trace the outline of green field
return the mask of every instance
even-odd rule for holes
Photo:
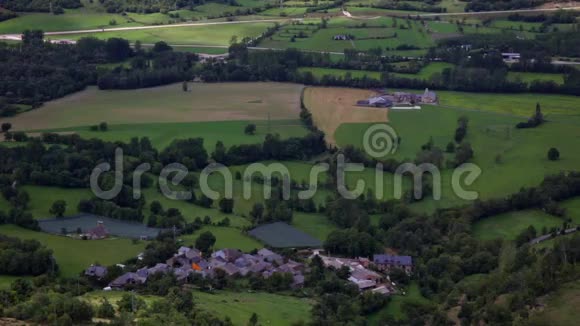
[[[53,217],[49,212],[52,205],[56,200],[65,200],[67,203],[67,209],[64,215],[73,215],[78,213],[77,207],[80,200],[84,199],[88,199],[92,197],[92,192],[88,189],[70,189],[53,187],[34,186],[31,185],[27,186],[23,186],[22,189],[28,192],[31,198],[30,203],[27,209],[33,216],[35,218],[46,218]],[[0,207],[2,207],[1,202]]]
[[[266,135],[270,132],[276,132],[283,138],[304,136],[307,132],[299,120],[278,120],[269,122],[263,121],[224,121],[177,123],[153,123],[109,125],[108,132],[93,131],[87,126],[42,130],[46,132],[73,132],[86,139],[96,138],[108,141],[119,141],[128,142],[134,137],[148,137],[155,148],[162,149],[169,145],[174,139],[197,138],[203,138],[206,149],[210,154],[214,149],[217,141],[222,141],[228,147],[235,145],[261,143]],[[245,127],[252,122],[256,127],[256,135],[247,135],[243,132]]]
[[[420,48],[425,48],[435,43],[424,29],[416,22],[411,22],[408,26],[405,20],[398,20],[398,24],[404,25],[405,29],[392,27],[394,21],[389,17],[383,17],[366,22],[367,27],[353,28],[360,23],[344,17],[337,17],[330,20],[327,28],[319,29],[315,26],[306,24],[298,25],[285,25],[276,34],[260,43],[261,47],[278,48],[292,48],[330,52],[342,52],[346,49],[366,50],[377,47],[386,48],[393,50],[398,46],[403,44],[416,46]],[[333,40],[334,35],[345,35],[347,34],[354,36],[354,40]],[[291,40],[293,35],[299,36],[300,31],[308,37],[296,37],[293,43]]]
[[[170,44],[195,45],[195,46],[212,45],[228,45],[233,35],[240,39],[247,37],[257,37],[274,23],[262,22],[250,22],[252,23],[230,24],[208,25],[147,29],[143,30],[109,31],[96,33],[84,33],[67,35],[63,37],[54,35],[54,39],[64,38],[76,40],[83,37],[92,36],[102,39],[106,39],[114,37],[118,37],[127,39],[133,42],[138,40],[144,43],[155,43],[159,41],[164,41]]]
[[[564,326],[577,324],[578,320],[578,307],[580,304],[580,281],[576,280],[568,283],[562,284],[558,290],[547,295],[543,302],[546,306],[543,311],[532,313],[530,320],[530,325],[543,325]]]
[[[15,130],[38,131],[59,131],[76,132],[85,137],[95,137],[111,140],[127,140],[135,136],[146,136],[150,134],[155,143],[161,146],[167,145],[172,139],[190,137],[195,135],[206,136],[212,149],[217,140],[232,143],[260,142],[261,136],[269,130],[278,132],[284,137],[303,135],[307,131],[298,120],[301,85],[280,83],[222,83],[218,84],[190,83],[188,92],[182,92],[181,83],[139,90],[104,91],[92,86],[85,90],[45,104],[40,108],[23,113],[11,118],[1,118],[0,122],[10,122]],[[249,121],[263,121],[259,125],[258,136],[244,136],[243,129]],[[112,126],[108,132],[91,132],[88,127],[104,121]],[[205,122],[196,124],[189,124],[185,122]],[[270,128],[266,122],[271,119]],[[133,124],[146,124],[137,126]]]
[[[573,223],[578,224],[580,224],[580,198],[578,197],[572,199],[564,201],[559,204],[560,206],[561,207],[566,209],[566,217],[571,219]]]
[[[397,320],[405,319],[406,315],[402,309],[403,303],[412,303],[424,305],[430,304],[430,301],[421,295],[418,284],[414,282],[408,287],[406,295],[400,295],[400,294],[392,296],[386,307],[370,316],[369,321],[371,325],[379,325],[379,321],[381,316],[391,316]]]
[[[215,2],[206,3],[195,6],[193,10],[183,9],[170,11],[165,14],[159,12],[146,14],[142,13],[127,12],[123,14],[115,14],[107,13],[106,8],[98,1],[81,0],[83,7],[76,9],[65,9],[65,14],[55,15],[51,13],[20,13],[18,17],[0,23],[0,33],[20,33],[27,29],[34,29],[41,25],[44,32],[57,31],[94,29],[168,24],[210,19],[227,15],[239,15],[247,8],[262,7],[265,1],[249,0],[236,1],[239,5],[234,6]],[[246,16],[250,20],[258,17]],[[178,16],[172,18],[170,15]]]
[[[532,224],[540,235],[543,227],[547,227],[548,231],[551,227],[560,227],[564,223],[562,219],[549,215],[538,210],[526,210],[524,211],[517,211],[486,218],[474,224],[473,229],[473,233],[478,239],[489,240],[499,238],[507,240],[513,240],[524,230]]]
[[[446,108],[431,106],[423,106],[423,110],[401,111],[392,109],[389,113],[390,124],[402,140],[394,157],[398,159],[413,159],[420,148],[424,144],[432,137],[436,146],[443,149],[452,140],[458,117],[465,115],[470,121],[466,141],[471,142],[475,155],[472,161],[482,169],[482,174],[474,184],[465,188],[478,191],[480,198],[492,198],[504,196],[519,191],[521,186],[537,186],[546,174],[553,174],[565,170],[576,170],[580,154],[575,149],[579,133],[580,117],[573,116],[575,108],[549,107],[544,110],[550,121],[538,128],[532,129],[516,129],[515,125],[524,118],[494,113],[500,110],[499,101],[496,107],[485,106],[481,108],[492,112]],[[423,211],[431,211],[436,208],[466,203],[454,195],[451,186],[451,171],[446,169],[442,171],[442,201],[428,199],[411,205],[417,209]],[[339,147],[351,144],[362,148],[363,135],[370,124],[364,123],[343,124],[336,130],[335,138]],[[547,160],[546,153],[550,147],[557,147],[561,153],[567,153],[561,160],[554,162]],[[528,115],[530,115],[535,105],[534,100],[529,98]],[[524,112],[523,103],[516,107],[505,109]],[[442,95],[442,101],[447,103],[448,95]],[[386,180],[393,180],[392,176],[385,174]],[[549,114],[555,112],[571,116]],[[446,159],[452,159],[452,155],[446,154]],[[468,94],[462,94],[467,102]],[[384,186],[391,187],[392,181]],[[568,102],[569,106],[578,100]],[[541,103],[557,104],[544,101]],[[476,99],[478,94],[472,94]]]
[[[55,15],[48,13],[30,13],[22,14],[16,18],[0,22],[0,34],[11,33],[20,33],[27,29],[34,29],[41,25],[45,32],[54,31],[60,31],[86,29],[121,27],[142,26],[143,24],[131,20],[118,14],[101,13],[93,12],[88,12],[82,9],[75,9],[73,10],[66,10],[66,13],[62,15]],[[113,20],[117,23],[113,27],[109,24]],[[135,15],[140,19],[145,17],[138,17],[147,15]]]
[[[311,72],[315,78],[319,80],[325,75],[344,78],[348,72],[352,78],[361,78],[365,77],[380,80],[381,76],[381,72],[377,71],[352,70],[344,69],[312,67],[302,67],[297,70],[302,73],[307,72]],[[402,78],[419,79],[423,79],[427,80],[432,77],[436,73],[441,73],[444,69],[453,67],[452,64],[441,62],[432,62],[427,65],[416,74],[396,73],[389,73],[389,75]]]
[[[327,238],[328,234],[337,229],[335,225],[330,222],[326,216],[321,214],[311,214],[295,212],[293,218],[292,225],[297,228],[314,237],[324,242]]]
[[[525,93],[508,94],[504,93],[477,93],[446,91],[437,91],[441,105],[466,109],[471,109],[494,112],[515,115],[523,117],[530,117],[537,102],[542,105],[542,112],[546,115],[567,115],[580,116],[580,99],[574,96],[564,95]]]
[[[216,291],[209,293],[197,291],[193,291],[194,300],[196,307],[214,313],[222,318],[226,316],[230,318],[234,325],[246,325],[252,314],[256,312],[260,325],[291,325],[300,321],[307,322],[310,316],[309,312],[313,303],[310,299],[300,298],[284,295],[259,292],[246,292]],[[100,303],[102,296],[106,298],[114,305],[120,300],[123,294],[122,292],[114,292],[94,291],[82,297],[94,304]],[[160,298],[156,296],[139,296],[148,304]]]
[[[552,81],[559,85],[564,84],[564,75],[562,74],[537,73],[524,72],[508,72],[508,79],[514,81],[519,80],[525,82],[529,84],[536,80],[541,81]]]
[[[112,265],[133,257],[144,250],[146,243],[142,241],[134,245],[131,240],[125,239],[115,239],[95,240],[91,241],[85,240],[75,240],[70,238],[32,231],[12,225],[0,225],[0,234],[25,239],[35,239],[53,250],[57,262],[60,268],[60,275],[67,277],[73,277],[92,264],[97,262],[104,265]]]
[[[248,253],[254,249],[259,249],[264,247],[264,245],[248,235],[243,234],[241,230],[236,228],[226,227],[204,226],[202,229],[190,235],[186,235],[179,237],[185,245],[194,245],[196,240],[200,233],[207,231],[210,231],[216,238],[216,242],[213,249],[235,248]]]

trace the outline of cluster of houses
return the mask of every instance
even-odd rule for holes
[[[358,258],[354,259],[333,257],[321,255],[317,251],[313,255],[318,255],[322,260],[325,266],[339,269],[345,266],[349,269],[350,273],[348,280],[357,285],[360,291],[369,291],[386,295],[389,295],[396,291],[395,285],[389,278],[382,273],[375,271],[388,272],[394,268],[398,268],[410,274],[412,271],[412,258],[409,256],[399,256],[383,254],[379,255],[374,255],[372,261],[366,258]]]
[[[290,273],[293,277],[292,288],[301,288],[304,283],[304,264],[283,257],[265,248],[261,249],[255,254],[246,254],[236,249],[223,249],[215,252],[207,259],[203,257],[201,251],[187,247],[180,247],[177,253],[164,263],[158,263],[152,267],[145,267],[133,272],[128,272],[113,280],[106,289],[120,289],[130,285],[136,285],[145,284],[149,276],[159,273],[173,273],[179,282],[186,282],[191,275],[198,274],[205,278],[213,278],[216,274],[216,270],[221,270],[230,276],[238,275],[245,276],[251,273],[267,278],[276,273]],[[85,275],[98,278],[106,277],[107,269],[102,266],[94,265],[85,270]]]
[[[118,277],[108,284],[105,290],[120,289],[130,286],[145,284],[150,276],[160,273],[173,273],[179,282],[185,283],[190,276],[197,274],[204,278],[214,278],[218,269],[230,276],[259,275],[266,279],[277,273],[289,273],[293,276],[292,288],[301,288],[304,284],[305,279],[304,274],[306,268],[304,264],[288,259],[266,248],[261,249],[254,254],[247,254],[235,249],[224,249],[214,252],[208,259],[204,258],[201,251],[187,247],[180,247],[177,253],[164,263],[159,263],[152,267],[145,267],[133,272],[128,272]],[[349,269],[350,273],[348,280],[357,285],[360,291],[369,291],[386,295],[396,292],[396,284],[391,282],[387,274],[396,267],[408,273],[412,273],[413,264],[411,256],[400,256],[384,254],[374,255],[372,260],[365,258],[341,258],[322,255],[319,250],[314,250],[312,257],[319,256],[325,267],[338,270],[345,266]],[[107,274],[107,268],[99,265],[93,265],[85,270],[85,275],[99,279],[104,278]]]
[[[351,35],[347,34],[338,34],[333,36],[333,40],[337,41],[338,40],[344,41],[348,40],[352,40],[355,38]]]
[[[390,108],[415,108],[416,104],[438,104],[438,97],[436,93],[425,88],[425,91],[421,94],[402,92],[395,92],[391,94],[385,93],[371,97],[365,100],[361,100],[357,101],[357,106]]]

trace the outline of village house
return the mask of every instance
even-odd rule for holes
[[[158,263],[152,267],[145,267],[134,272],[126,273],[109,284],[110,288],[121,288],[125,286],[145,283],[150,276],[157,273],[173,273],[179,282],[185,282],[192,274],[198,274],[205,278],[214,278],[216,270],[222,270],[229,276],[246,276],[251,273],[267,278],[276,273],[290,273],[293,278],[292,287],[297,288],[302,287],[305,279],[303,274],[305,265],[292,260],[285,261],[284,257],[268,249],[263,248],[255,254],[245,254],[236,249],[223,249],[212,253],[209,259],[205,260],[199,250],[186,247],[180,247],[175,254],[164,263]]]
[[[85,270],[84,275],[87,276],[96,278],[100,280],[101,279],[107,275],[108,271],[106,267],[98,265],[91,265],[90,267]]]
[[[98,240],[103,239],[108,237],[109,233],[107,229],[105,227],[103,221],[98,221],[96,227],[88,230],[86,233],[82,234],[81,235],[82,238],[90,240]]]
[[[370,260],[362,258],[356,259],[341,258],[325,256],[316,253],[322,260],[324,265],[327,267],[331,267],[335,269],[339,269],[345,266],[349,268],[350,274],[348,280],[356,285],[361,291],[380,289],[374,292],[388,294],[394,292],[392,284],[386,280],[384,276],[367,268],[369,261]]]
[[[124,274],[112,281],[109,285],[110,288],[118,288],[116,289],[122,288],[129,285],[140,285],[145,283],[147,279],[147,277],[140,276],[136,273],[127,273],[125,274]]]
[[[412,257],[408,256],[400,256],[384,254],[378,254],[373,256],[373,263],[379,270],[384,271],[388,271],[394,268],[399,268],[403,270],[409,274],[412,272],[413,263],[412,262]]]

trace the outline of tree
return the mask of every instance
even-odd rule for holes
[[[153,48],[152,51],[152,52],[157,53],[168,51],[172,51],[173,50],[172,47],[165,42],[164,41],[160,41],[155,43]]]
[[[133,293],[124,293],[121,299],[117,303],[117,305],[120,311],[131,312],[135,312],[142,309],[146,308],[146,304],[145,301]]]
[[[99,125],[99,130],[102,131],[107,131],[108,129],[108,124],[105,122],[101,122]]]
[[[115,311],[113,306],[109,302],[106,298],[103,297],[101,305],[98,308],[97,312],[97,316],[100,318],[114,318],[115,316]]]
[[[195,247],[201,251],[206,253],[210,251],[215,243],[216,242],[216,238],[215,237],[210,231],[206,231],[206,232],[201,233],[199,237],[196,239],[195,243]]]
[[[219,163],[225,163],[227,157],[226,154],[226,149],[222,141],[217,141],[214,152],[211,155],[214,160]]]
[[[254,124],[248,124],[245,128],[244,133],[247,135],[254,135],[256,131],[256,125]]]
[[[228,214],[233,212],[233,209],[234,203],[233,199],[221,198],[219,202],[219,207],[221,212]]]
[[[2,123],[1,128],[2,132],[6,132],[10,130],[12,126],[11,123]]]
[[[446,152],[449,153],[453,153],[455,150],[455,144],[453,142],[449,142],[446,147]]]
[[[62,217],[64,214],[66,210],[66,201],[62,200],[56,200],[52,205],[51,209],[50,207],[49,213],[56,216],[57,217]]]
[[[254,311],[251,316],[248,322],[248,326],[257,326],[258,324],[258,317],[256,313]]]
[[[553,148],[550,148],[547,155],[549,160],[554,161],[559,160],[560,156],[558,149],[551,147]]]
[[[252,210],[250,212],[250,216],[252,216],[255,223],[260,223],[258,222],[262,219],[264,211],[264,207],[262,203],[255,203],[253,206]]]
[[[151,213],[158,215],[163,214],[163,209],[162,205],[159,201],[155,200],[153,201],[152,201],[150,205],[150,209]]]

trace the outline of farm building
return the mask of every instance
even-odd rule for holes
[[[87,276],[94,277],[98,279],[101,279],[107,275],[108,271],[106,267],[98,265],[91,265],[90,267],[85,270],[84,275]]]
[[[259,226],[248,232],[248,234],[274,248],[318,248],[322,246],[322,243],[318,240],[300,230],[297,229],[283,222],[277,222]]]
[[[373,263],[379,270],[386,271],[390,270],[392,268],[399,268],[407,272],[407,273],[411,273],[413,264],[412,261],[412,257],[408,256],[400,256],[384,254],[378,254],[373,256]]]
[[[365,100],[361,100],[357,101],[357,106],[378,107],[384,107],[393,108],[399,105],[431,104],[438,104],[438,97],[436,93],[426,88],[422,94],[409,93],[405,92],[395,92],[391,94],[383,94],[369,98]]]

